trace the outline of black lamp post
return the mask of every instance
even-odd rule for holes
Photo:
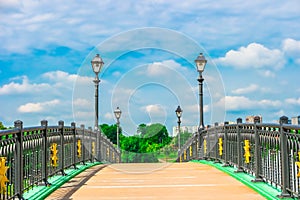
[[[200,119],[199,123],[198,132],[200,133],[201,130],[204,129],[203,111],[203,84],[204,78],[202,76],[202,72],[204,71],[207,61],[201,52],[198,57],[197,57],[195,61],[197,68],[198,73],[199,71],[199,76],[197,80],[198,80],[199,84],[199,102],[200,116],[199,120]]]
[[[94,80],[93,81],[95,84],[95,123],[94,128],[95,132],[98,132],[99,130],[99,134],[97,134],[97,153],[97,157],[98,161],[101,161],[101,140],[101,129],[99,129],[98,120],[98,115],[98,95],[99,91],[98,90],[100,81],[98,75],[104,63],[98,53],[96,55],[91,62],[93,70],[95,74],[96,75]]]
[[[98,130],[98,112],[99,108],[98,107],[98,95],[99,91],[98,90],[100,81],[98,75],[101,70],[101,69],[104,64],[101,57],[100,58],[99,54],[96,54],[96,55],[91,62],[93,70],[95,74],[96,75],[94,80],[93,81],[95,84],[95,125],[94,129],[97,130]]]
[[[119,145],[119,129],[120,121],[119,120],[121,116],[121,112],[122,113],[120,109],[119,108],[118,106],[117,108],[114,112],[115,116],[117,120],[117,147],[119,151],[120,146]]]
[[[175,111],[178,119],[178,154],[180,151],[181,147],[180,144],[181,146],[180,141],[180,126],[181,120],[180,119],[183,111],[182,110],[180,107],[179,105]]]

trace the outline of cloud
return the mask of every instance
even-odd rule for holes
[[[295,60],[296,62],[296,63],[300,64],[300,56],[299,58],[300,52],[300,41],[295,40],[290,38],[283,40],[283,42],[282,47],[286,55]]]
[[[29,93],[29,94],[36,93],[49,90],[51,87],[50,85],[46,83],[42,83],[38,84],[34,83],[33,84],[29,82],[29,80],[27,76],[23,76],[21,77],[15,77],[13,82],[6,84],[1,87],[0,88],[0,95],[20,94]],[[20,83],[15,82],[15,80],[19,80],[17,79],[21,79],[22,82]]]
[[[299,56],[300,52],[300,41],[297,41],[293,39],[289,38],[284,40],[282,46],[284,47],[282,47],[285,53],[295,55]]]
[[[108,112],[106,114],[105,112],[104,118],[108,120],[113,120],[114,119],[114,115],[112,113]]]
[[[258,72],[261,76],[265,77],[269,77],[274,78],[276,76],[274,72],[270,70],[259,70]]]
[[[198,115],[199,111],[199,104],[192,104],[194,105],[189,105],[185,106],[184,111],[188,113],[197,113]],[[204,105],[203,110],[204,113],[208,113],[210,110],[210,106],[208,105]]]
[[[235,67],[233,68],[242,69],[252,68],[257,69],[264,69],[268,68],[275,69],[279,69],[283,67],[285,63],[284,55],[280,50],[276,49],[271,50],[260,44],[256,43],[252,43],[245,47],[241,47],[237,50],[231,50],[226,53],[225,57],[222,57],[215,60],[215,62],[221,65]]]
[[[239,88],[235,90],[232,91],[233,94],[247,94],[258,90],[259,88],[259,86],[255,84],[252,84],[247,87],[243,88]]]
[[[165,113],[165,110],[162,105],[156,104],[152,104],[154,105],[148,105],[141,108],[144,111],[152,115],[153,116],[158,116],[163,115],[164,117]]]
[[[76,106],[83,107],[87,107],[91,106],[91,100],[80,98],[76,98],[78,99],[73,100],[73,105]]]
[[[285,100],[286,103],[294,105],[300,105],[300,98],[296,99],[298,98],[289,98]]]
[[[31,113],[44,112],[45,110],[49,110],[60,103],[61,102],[57,99],[55,99],[55,100],[43,102],[33,103],[28,103],[24,105],[22,105],[18,108],[18,112],[23,113]]]
[[[92,80],[91,77],[84,76],[80,76],[76,74],[70,74],[64,71],[56,70],[58,71],[53,71],[45,73],[42,76],[47,79],[52,81],[55,82],[55,85],[60,87],[64,86],[72,86],[73,88],[73,85],[75,82],[83,84],[85,83],[90,84]]]
[[[170,69],[173,69],[178,70],[182,68],[181,65],[173,60],[164,60],[166,61],[159,62],[155,62],[151,64],[148,65],[147,70],[147,75],[150,76],[161,76],[170,74]]]
[[[239,111],[244,110],[263,109],[274,108],[278,108],[282,105],[280,101],[276,100],[273,100],[275,101],[265,99],[261,100],[254,100],[247,98],[249,97],[241,96],[225,96],[227,97],[223,98],[218,102],[217,101],[217,105],[224,105],[225,102],[225,107],[227,111]]]

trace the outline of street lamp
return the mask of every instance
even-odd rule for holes
[[[199,71],[199,76],[197,80],[198,80],[199,84],[199,103],[200,115],[200,119],[198,131],[200,134],[200,131],[204,128],[203,113],[203,84],[204,78],[202,76],[202,72],[204,71],[207,61],[201,52],[198,57],[197,57],[195,61],[197,68],[198,73]]]
[[[121,116],[121,112],[122,113],[120,109],[119,108],[118,106],[117,108],[114,112],[115,116],[117,120],[117,148],[119,149],[120,148],[119,145],[119,129],[120,121],[119,120]]]
[[[101,69],[104,64],[101,57],[100,58],[99,54],[96,54],[96,55],[91,62],[93,70],[95,74],[96,75],[94,80],[93,81],[95,84],[95,125],[94,129],[97,130],[98,130],[98,109],[98,95],[99,85],[100,81],[98,75],[101,70]]]
[[[183,111],[182,110],[179,105],[175,111],[178,119],[178,154],[180,151],[180,147],[181,149],[180,144],[180,126],[181,120],[180,119]]]

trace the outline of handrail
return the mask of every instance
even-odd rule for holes
[[[77,164],[88,162],[109,162],[111,163],[120,162],[120,151],[103,135],[98,131],[92,131],[92,128],[85,129],[84,125],[77,127],[73,121],[70,126],[64,126],[64,121],[59,121],[57,126],[49,126],[46,120],[41,121],[41,126],[33,127],[27,127],[23,128],[23,121],[15,121],[14,129],[0,131],[0,173],[3,175],[0,181],[5,185],[0,187],[0,199],[14,199],[16,198],[23,199],[23,193],[38,184],[49,185],[48,178],[57,174],[66,175],[65,170],[72,167],[75,168]]]
[[[206,128],[199,133],[195,133],[183,146],[179,152],[177,162],[184,162],[195,159],[205,159],[223,163],[226,166],[231,166],[235,167],[237,172],[244,172],[255,176],[253,181],[258,182],[263,181],[281,189],[281,197],[300,197],[299,177],[300,165],[300,126],[285,124],[255,123],[224,124],[225,125]]]

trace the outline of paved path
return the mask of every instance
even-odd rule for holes
[[[155,164],[114,164],[101,169],[104,166],[96,166],[82,173],[48,197],[47,199],[72,199],[76,200],[95,199],[140,199],[138,200],[147,199],[211,199],[241,199],[245,200],[249,199],[258,200],[264,198],[251,189],[224,173],[210,166],[197,163],[159,163]]]

